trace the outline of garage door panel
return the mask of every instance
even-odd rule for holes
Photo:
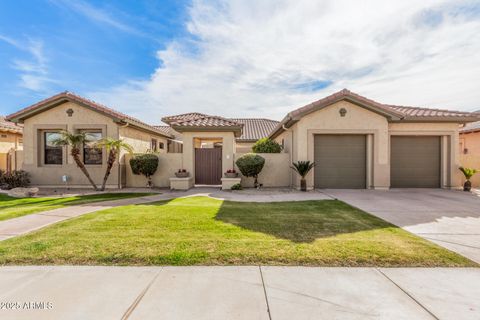
[[[314,141],[314,157],[316,165],[314,170],[315,184],[316,188],[366,188],[366,136],[362,135],[316,135]]]
[[[436,188],[440,187],[440,137],[436,136],[391,136],[391,186],[394,188],[403,188],[407,187],[414,188]]]

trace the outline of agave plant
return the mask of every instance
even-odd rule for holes
[[[107,137],[100,140],[96,145],[96,146],[101,148],[105,147],[108,153],[107,167],[102,184],[100,191],[105,191],[106,183],[111,172],[111,170],[117,158],[117,156],[121,150],[125,150],[131,154],[133,153],[133,147],[127,143],[120,139],[119,140]]]
[[[80,169],[87,178],[90,183],[93,187],[96,192],[98,189],[91,177],[83,162],[81,161],[80,157],[81,149],[84,143],[87,143],[91,141],[88,137],[88,133],[84,132],[78,133],[71,133],[67,131],[60,131],[61,137],[53,141],[53,144],[59,146],[70,146],[70,153],[75,162]]]
[[[314,168],[315,164],[314,162],[306,161],[299,161],[297,162],[293,162],[291,168],[301,176],[301,191],[305,191],[307,190],[306,186],[306,182],[305,178],[311,169]]]
[[[472,178],[477,172],[477,170],[476,169],[461,167],[459,169],[464,175],[466,179],[465,183],[464,184],[464,191],[470,191],[471,189],[471,183],[470,178]]]

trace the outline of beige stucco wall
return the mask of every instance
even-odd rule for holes
[[[17,150],[21,150],[23,149],[23,145],[24,144],[20,143],[22,138],[22,134],[15,133],[9,132],[5,132],[0,130],[0,153],[4,154],[9,152],[12,149]],[[3,136],[6,135],[6,137]]]
[[[157,148],[157,153],[167,153],[167,140],[165,137],[148,132],[142,131],[135,128],[129,126],[125,127],[120,126],[118,130],[119,130],[119,137],[132,146],[136,153],[145,153],[151,149],[151,139],[157,139],[157,144],[161,142],[165,145],[163,149]],[[123,156],[127,153],[124,149],[120,156],[122,165],[124,162]]]
[[[143,132],[134,128],[121,128],[110,118],[90,109],[71,102],[67,102],[24,120],[24,135],[23,140],[24,144],[23,169],[30,172],[32,185],[49,186],[64,186],[62,176],[66,174],[69,178],[68,185],[73,187],[78,186],[89,186],[89,182],[74,162],[70,155],[70,148],[64,147],[63,165],[44,165],[43,160],[43,145],[42,130],[67,130],[73,132],[80,130],[102,130],[102,136],[120,139],[120,130],[122,130],[122,137],[127,143],[132,143],[135,152],[142,152],[146,151],[141,147],[143,138],[150,147],[150,134],[147,139]],[[107,151],[103,150],[103,165],[85,165],[94,181],[98,184],[102,182],[107,162]],[[106,187],[118,188],[122,181],[120,165],[116,163],[113,167]],[[66,112],[69,109],[73,109],[73,114],[70,118]]]
[[[291,174],[292,170],[290,167],[290,160],[289,162],[290,155],[286,153],[260,153],[259,155],[265,158],[265,164],[258,178],[259,183],[263,184],[264,187],[287,187],[291,185]],[[239,177],[241,177],[241,183],[243,187],[253,187],[254,182],[254,178],[247,178],[243,176],[237,166],[235,166],[236,171],[239,172]],[[235,153],[235,160],[245,154],[246,153]]]
[[[475,132],[473,133],[460,134],[460,162],[462,166],[470,168],[474,168],[479,171],[471,180],[474,187],[480,187],[480,132]],[[465,148],[468,150],[467,153],[463,153]],[[462,182],[465,179],[461,176]]]
[[[152,178],[153,185],[156,187],[170,187],[169,178],[175,177],[175,172],[180,168],[179,164],[182,160],[182,153],[162,153],[157,155],[159,159],[159,165],[157,170],[155,174]],[[145,187],[147,183],[146,178],[142,175],[134,175],[128,162],[131,156],[127,154],[125,158],[127,164],[126,167],[126,187]]]
[[[236,142],[236,148],[235,152],[238,153],[245,153],[252,152],[252,148],[254,144],[254,142]]]

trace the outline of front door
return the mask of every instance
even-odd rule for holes
[[[216,147],[214,148],[195,148],[195,184],[214,185],[221,185],[222,169],[222,147]]]

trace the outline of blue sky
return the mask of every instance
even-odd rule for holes
[[[472,0],[406,0],[398,1],[368,0],[364,1],[332,0],[205,0],[171,1],[137,0],[133,1],[43,0],[0,1],[0,114],[7,114],[61,91],[70,90],[151,123],[158,123],[163,115],[195,111],[234,117],[265,117],[280,119],[289,111],[344,88],[384,103],[454,109],[471,111],[480,109],[480,32],[480,2]]]
[[[45,0],[41,1],[18,0],[0,2],[0,92],[2,113],[8,113],[59,91],[70,90],[82,93],[88,92],[95,88],[106,88],[118,85],[130,80],[148,78],[159,64],[156,54],[173,38],[185,36],[185,20],[187,3],[182,1],[161,1],[156,3],[152,1],[77,1]]]

